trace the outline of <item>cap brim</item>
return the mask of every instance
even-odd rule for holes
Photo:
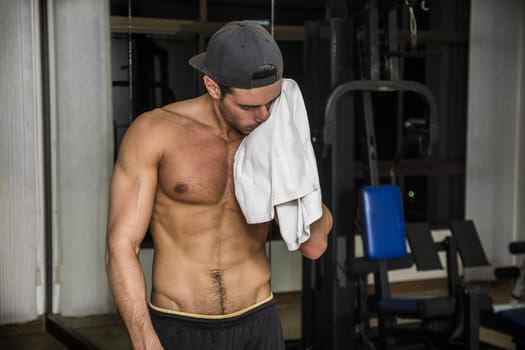
[[[206,57],[206,51],[201,53],[194,56],[189,60],[189,64],[194,68],[206,74],[208,73],[205,65]]]

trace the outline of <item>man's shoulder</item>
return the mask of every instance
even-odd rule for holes
[[[131,125],[132,128],[137,129],[144,131],[151,132],[160,132],[164,130],[168,127],[174,127],[182,121],[183,116],[171,107],[172,105],[161,107],[143,113],[136,118]]]
[[[179,101],[157,108],[142,115],[145,119],[152,119],[156,123],[168,123],[179,126],[198,121],[203,109],[202,107],[203,103],[201,97],[192,99]]]
[[[160,146],[167,137],[169,137],[169,134],[173,134],[173,128],[169,126],[171,124],[163,114],[165,113],[158,108],[141,114],[131,122],[131,124],[126,130],[123,141],[123,145],[127,148],[148,148],[152,150],[158,148],[156,145]]]
[[[152,113],[162,114],[165,117],[172,121],[180,123],[189,123],[193,122],[198,121],[202,114],[208,112],[209,106],[208,100],[209,100],[207,95],[203,95],[198,97],[186,100],[183,100],[172,103],[152,111]]]
[[[129,129],[134,130],[140,134],[162,134],[167,132],[171,134],[186,131],[184,130],[201,122],[202,116],[210,112],[203,107],[204,103],[202,98],[194,98],[196,99],[185,100],[172,103],[143,113],[136,118],[131,125]]]

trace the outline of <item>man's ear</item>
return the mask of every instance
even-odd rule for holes
[[[208,76],[204,74],[203,79],[204,85],[209,95],[213,98],[219,100],[221,97],[221,91],[219,85],[212,79]]]

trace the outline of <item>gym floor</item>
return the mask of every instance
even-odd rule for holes
[[[60,338],[67,346],[58,341],[54,336],[38,329],[43,328],[43,324],[30,326],[25,331],[18,327],[0,327],[0,349],[35,350],[57,350],[73,348],[74,344],[79,342],[83,344],[85,349],[101,350],[132,349],[122,323],[116,315],[107,315],[103,316],[83,317],[76,318],[66,317],[52,317],[53,329],[60,334]],[[290,340],[299,339],[301,335],[301,298],[300,293],[276,294],[277,301],[281,315],[285,339]],[[484,343],[493,345],[495,349],[515,349],[511,337],[502,333],[482,327],[480,337]],[[491,295],[495,304],[507,304],[512,284],[505,282],[480,283],[482,288]],[[425,293],[434,294],[440,294],[444,291],[439,289],[425,290]],[[69,330],[63,337],[58,329],[62,327]],[[413,293],[422,293],[416,289],[411,288]],[[396,289],[392,288],[393,293],[396,293]]]

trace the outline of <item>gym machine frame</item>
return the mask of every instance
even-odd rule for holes
[[[427,122],[428,138],[426,154],[430,155],[437,142],[438,136],[438,118],[435,98],[427,87],[417,82],[400,80],[398,72],[397,23],[395,8],[389,10],[387,31],[389,50],[393,53],[389,60],[390,80],[380,80],[378,12],[376,0],[370,0],[366,11],[365,28],[367,59],[370,64],[367,70],[361,69],[363,76],[369,79],[350,81],[339,85],[331,92],[326,105],[323,135],[325,159],[330,152],[331,165],[329,205],[334,215],[334,227],[329,237],[328,250],[318,262],[303,262],[303,302],[302,325],[302,344],[305,349],[339,349],[358,348],[358,344],[363,344],[363,339],[359,339],[357,327],[367,327],[363,307],[366,296],[363,291],[367,288],[366,273],[371,272],[371,267],[357,262],[355,255],[354,233],[341,223],[343,217],[354,218],[356,213],[355,192],[355,169],[348,162],[353,161],[354,149],[353,143],[348,141],[348,134],[353,135],[355,127],[353,97],[350,101],[350,117],[341,118],[339,104],[343,97],[360,93],[363,101],[365,143],[364,170],[366,180],[371,184],[379,184],[376,143],[371,92],[413,92],[422,97],[428,104],[429,114]],[[338,257],[340,237],[344,237],[345,262],[343,270],[346,281],[340,283],[337,273],[341,268]],[[352,203],[342,203],[349,198]]]

